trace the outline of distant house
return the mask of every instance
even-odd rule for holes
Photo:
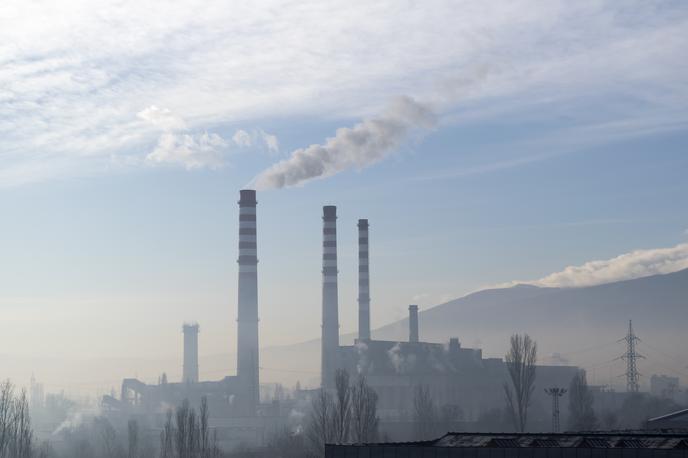
[[[647,422],[647,429],[652,430],[664,429],[669,430],[677,430],[682,429],[686,430],[686,435],[688,435],[688,409],[684,409],[675,412],[650,419]]]
[[[576,434],[572,433],[554,434],[535,434],[449,433],[436,440],[419,442],[375,444],[341,445],[326,445],[325,458],[374,458],[378,457],[391,458],[412,458],[416,457],[449,458],[455,457],[468,458],[550,458],[648,458],[652,457],[673,458],[688,458],[688,435],[683,434],[621,432],[605,433]]]

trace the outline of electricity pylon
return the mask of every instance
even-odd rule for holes
[[[645,357],[636,351],[636,343],[640,341],[640,340],[634,333],[631,320],[629,320],[628,334],[617,342],[625,342],[627,347],[625,354],[624,354],[618,358],[626,361],[626,371],[623,375],[626,377],[627,385],[627,391],[630,392],[635,393],[639,391],[639,379],[641,374],[638,372],[637,365],[637,360]]]

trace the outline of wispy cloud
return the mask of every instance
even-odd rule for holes
[[[572,108],[591,125],[637,121],[639,132],[687,121],[688,91],[684,83],[688,64],[681,58],[687,46],[688,6],[681,2],[669,4],[661,1],[597,2],[535,2],[531,0],[428,2],[402,6],[397,2],[301,2],[297,6],[283,1],[264,0],[226,8],[226,2],[187,0],[173,3],[93,0],[65,0],[51,3],[11,2],[3,6],[0,22],[0,129],[1,147],[0,178],[10,175],[12,184],[96,170],[120,155],[147,155],[146,146],[159,139],[161,124],[182,130],[163,110],[182,114],[187,132],[198,145],[204,132],[249,123],[255,125],[265,117],[323,116],[371,119],[393,97],[404,93],[418,100],[437,99],[437,81],[460,79],[467,69],[485,61],[495,70],[483,85],[459,92],[458,119],[485,116],[516,110],[534,101],[563,101],[557,108],[568,114]],[[575,100],[592,102],[611,93],[617,102],[585,107]],[[150,106],[165,107],[143,119],[135,115]],[[277,140],[266,136],[262,141],[268,151],[278,150]],[[454,97],[443,109],[452,112]],[[176,145],[188,143],[183,137]]]
[[[683,243],[669,248],[645,249],[636,250],[607,260],[598,260],[587,262],[579,266],[570,266],[559,272],[553,273],[535,281],[514,282],[510,284],[522,283],[548,287],[578,287],[594,285],[643,277],[658,274],[665,274],[688,268],[688,244]]]
[[[149,122],[163,131],[158,140],[154,150],[145,156],[145,161],[150,164],[180,165],[189,170],[205,168],[215,169],[224,166],[227,161],[227,156],[232,148],[246,148],[263,145],[271,152],[278,151],[278,142],[277,137],[259,129],[250,133],[242,129],[237,130],[229,141],[216,133],[203,132],[199,133],[190,132],[187,123],[181,118],[168,109],[159,107],[153,105],[139,112],[137,116],[142,119]]]

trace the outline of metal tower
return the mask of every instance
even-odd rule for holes
[[[634,333],[631,320],[629,320],[628,332],[626,336],[618,341],[621,342],[625,342],[627,347],[625,354],[618,358],[626,361],[626,370],[625,375],[627,382],[627,391],[635,393],[639,391],[639,382],[640,374],[637,369],[637,360],[645,357],[636,351],[636,343],[640,341],[640,340]]]
[[[560,419],[559,398],[563,396],[567,391],[565,388],[552,387],[552,388],[545,389],[546,394],[552,397],[552,429],[554,433],[560,432]]]

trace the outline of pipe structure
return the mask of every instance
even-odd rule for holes
[[[323,247],[322,270],[322,318],[321,361],[321,385],[326,388],[334,388],[334,372],[339,366],[338,356],[339,348],[338,297],[337,243],[336,224],[336,206],[323,206]]]
[[[370,329],[370,306],[369,283],[369,225],[367,219],[358,219],[358,236],[359,246],[358,260],[359,264],[358,271],[358,303],[359,307],[358,320],[358,336],[359,340],[370,340],[371,336]]]
[[[237,377],[245,394],[238,401],[244,414],[249,415],[255,415],[259,400],[259,345],[258,322],[257,277],[256,204],[256,190],[240,190],[239,211],[238,306]]]
[[[409,305],[409,342],[419,342],[418,318],[418,305]]]

